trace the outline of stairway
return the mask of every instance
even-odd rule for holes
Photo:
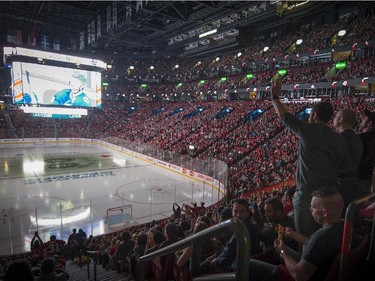
[[[88,273],[87,264],[82,265],[82,267],[72,261],[68,260],[66,265],[65,270],[70,276],[69,281],[85,281],[90,280],[94,281],[94,264],[92,260],[89,265],[90,277],[88,279]],[[125,273],[118,274],[116,271],[108,270],[108,271],[100,265],[96,265],[96,280],[101,281],[126,281],[135,280],[131,277],[127,277]]]

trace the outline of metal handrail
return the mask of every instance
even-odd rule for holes
[[[375,193],[373,193],[368,195],[351,202],[347,208],[346,213],[344,227],[343,238],[341,252],[340,262],[339,281],[344,281],[347,279],[349,268],[350,270],[349,263],[349,258],[351,247],[351,243],[353,234],[354,224],[357,217],[356,215],[359,208],[361,204],[375,200]],[[375,249],[375,212],[372,221],[372,227],[370,245],[368,254],[366,259],[369,260],[374,258]]]
[[[248,230],[242,221],[235,219],[231,219],[213,226],[198,233],[192,235],[184,239],[166,247],[144,256],[140,257],[140,280],[144,281],[144,262],[155,259],[175,252],[188,246],[193,245],[192,249],[191,268],[190,280],[196,280],[192,277],[200,275],[200,262],[202,250],[202,245],[205,240],[214,236],[220,233],[225,229],[230,228],[235,233],[237,240],[237,267],[236,272],[228,277],[228,275],[223,274],[223,276],[215,274],[213,275],[214,279],[210,279],[210,275],[206,276],[205,280],[230,280],[247,281],[249,277],[249,261],[250,255],[249,250],[251,245]]]
[[[87,277],[90,281],[90,258],[94,259],[93,260],[94,266],[94,281],[97,281],[97,263],[99,259],[100,253],[99,251],[86,251],[86,255],[88,259],[87,266]]]

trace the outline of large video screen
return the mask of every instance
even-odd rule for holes
[[[34,64],[22,62],[12,62],[12,86],[13,102],[16,104],[30,104],[49,105],[79,107],[101,107],[101,97],[102,93],[101,88],[101,72],[59,67],[40,64]]]

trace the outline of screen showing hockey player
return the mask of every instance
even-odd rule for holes
[[[12,67],[12,80],[13,102],[16,104],[28,104],[51,105],[61,106],[84,107],[101,107],[101,72],[59,67],[40,64],[34,64],[22,62],[13,62]]]

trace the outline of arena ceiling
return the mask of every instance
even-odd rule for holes
[[[167,1],[140,0],[138,1],[117,1],[117,26],[109,32],[104,31],[105,22],[105,15],[108,7],[112,5],[112,1],[0,1],[0,10],[1,24],[15,28],[36,28],[40,31],[67,36],[78,35],[82,30],[87,31],[87,26],[100,15],[104,15],[102,19],[102,28],[101,37],[88,47],[92,52],[109,51],[117,53],[130,53],[147,52],[162,55],[181,53],[188,40],[183,43],[169,44],[171,38],[229,16],[236,12],[241,13],[265,2],[269,8],[255,19],[255,17],[240,18],[232,23],[225,24],[225,31],[251,24],[256,28],[263,26],[277,23],[286,19],[275,15],[276,7],[272,7],[276,1]],[[131,6],[131,17],[127,12]]]

